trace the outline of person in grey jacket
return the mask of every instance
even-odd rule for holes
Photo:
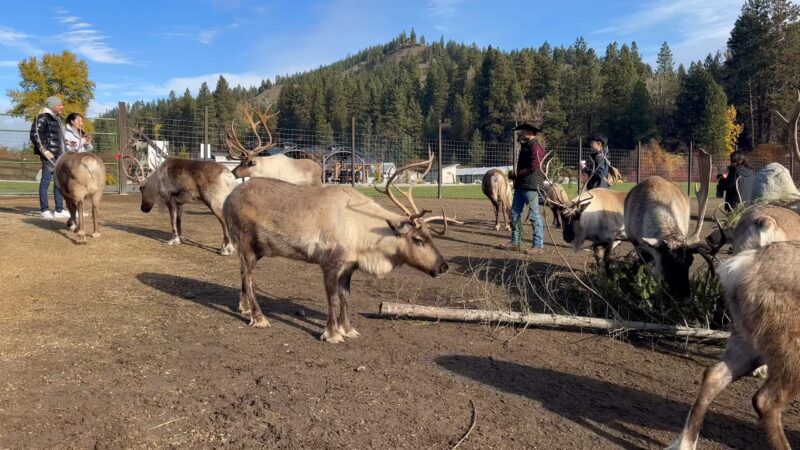
[[[607,139],[604,135],[596,134],[590,138],[591,160],[591,164],[586,164],[582,160],[580,170],[589,177],[587,181],[586,188],[588,190],[596,188],[610,188],[607,179],[609,172],[609,163],[607,159],[607,154],[608,150],[607,143]]]
[[[35,153],[40,157],[42,168],[39,190],[40,207],[42,218],[48,219],[57,218],[70,218],[69,213],[63,209],[63,198],[58,187],[54,185],[55,213],[49,211],[48,198],[48,189],[53,176],[56,161],[65,151],[65,141],[60,114],[63,109],[63,103],[59,97],[51,96],[46,99],[45,103],[46,107],[42,109],[33,121],[30,132],[30,137]]]

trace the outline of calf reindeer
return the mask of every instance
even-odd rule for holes
[[[444,235],[449,219],[445,215],[423,219],[428,210],[419,211],[411,195],[413,185],[404,192],[410,207],[406,207],[394,196],[392,183],[400,173],[413,167],[426,166],[429,172],[434,157],[430,153],[427,161],[406,166],[396,171],[388,180],[385,193],[405,214],[399,215],[385,209],[353,188],[339,185],[323,187],[300,186],[269,178],[255,178],[236,187],[224,203],[224,216],[233,242],[237,245],[241,266],[240,311],[250,318],[250,326],[267,327],[269,323],[257,302],[253,284],[253,271],[258,260],[264,257],[283,257],[318,264],[322,269],[328,304],[327,323],[320,339],[332,343],[359,336],[349,319],[348,302],[352,274],[358,269],[379,277],[386,275],[396,267],[407,264],[434,277],[446,274],[449,266],[433,242],[431,230]],[[428,226],[429,221],[444,220],[444,231],[438,231]]]
[[[85,241],[84,220],[84,203],[87,198],[91,198],[93,229],[92,237],[96,238],[100,236],[97,223],[99,212],[99,208],[106,182],[106,172],[103,160],[97,155],[93,153],[79,153],[67,152],[58,159],[55,168],[55,182],[61,191],[70,213],[70,218],[67,223],[72,231],[77,231],[78,236]]]
[[[500,221],[499,217],[502,211],[503,222],[506,230],[510,230],[510,211],[512,198],[511,193],[512,189],[508,180],[504,172],[498,169],[491,169],[485,173],[482,182],[482,192],[490,199],[495,211],[495,229],[500,231]]]
[[[235,249],[230,239],[223,214],[223,203],[236,184],[235,176],[223,165],[212,161],[191,160],[169,157],[146,178],[142,164],[136,158],[126,155],[124,159],[133,170],[127,169],[129,179],[139,186],[142,198],[141,205],[142,212],[149,213],[157,201],[166,204],[170,214],[173,236],[168,245],[180,244],[184,242],[182,227],[182,214],[183,206],[188,203],[204,203],[219,221],[223,232],[223,241],[219,254],[230,255]]]
[[[782,412],[800,391],[800,377],[797,372],[800,365],[800,320],[800,280],[796,270],[786,270],[800,266],[800,242],[775,242],[762,248],[745,250],[723,263],[719,272],[726,302],[733,315],[733,329],[722,360],[711,366],[705,371],[699,393],[681,433],[668,448],[675,450],[691,450],[695,448],[704,417],[713,399],[732,382],[746,375],[762,364],[769,365],[769,376],[753,398],[752,403],[766,432],[768,442],[774,449],[791,449],[781,422]]]

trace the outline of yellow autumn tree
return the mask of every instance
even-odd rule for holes
[[[32,121],[43,107],[46,98],[53,95],[59,96],[64,103],[63,117],[72,112],[76,112],[85,115],[87,109],[90,102],[94,97],[93,91],[96,84],[89,80],[89,71],[86,61],[78,59],[76,55],[68,51],[64,51],[60,54],[43,54],[40,61],[36,56],[21,61],[18,66],[21,79],[20,84],[20,89],[12,89],[7,92],[14,105],[10,112],[14,114],[22,114]]]
[[[736,108],[731,104],[726,111],[726,122],[725,145],[725,151],[728,156],[730,154],[735,150],[738,139],[743,130],[743,125],[736,122],[737,113]]]

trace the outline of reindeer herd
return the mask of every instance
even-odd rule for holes
[[[230,157],[241,162],[232,172],[218,162],[169,158],[148,175],[135,157],[124,157],[128,177],[141,191],[141,211],[148,212],[159,202],[169,209],[172,231],[170,245],[183,243],[182,210],[186,203],[204,203],[220,222],[223,236],[221,255],[239,254],[241,273],[240,311],[254,328],[270,326],[255,297],[252,274],[259,259],[266,257],[283,257],[320,265],[328,303],[328,317],[321,340],[334,343],[360,335],[350,322],[348,306],[351,278],[356,269],[380,278],[404,263],[436,278],[446,273],[449,267],[433,240],[433,234],[445,234],[449,223],[464,224],[446,215],[424,217],[431,211],[418,209],[412,196],[413,184],[404,191],[394,184],[400,174],[413,169],[430,170],[434,157],[400,168],[388,180],[382,192],[403,212],[397,215],[350,187],[321,185],[323,168],[313,161],[258,155],[273,145],[267,122],[272,116],[245,106],[246,120],[257,137],[259,124],[267,130],[269,141],[247,150],[235,135],[233,122],[225,131]],[[602,188],[583,191],[570,200],[562,188],[548,177],[547,162],[542,197],[552,209],[565,241],[578,251],[588,240],[598,261],[608,270],[611,253],[621,241],[631,242],[651,264],[651,270],[676,297],[689,300],[689,270],[695,255],[700,255],[719,276],[726,304],[733,319],[731,336],[722,360],[706,369],[696,401],[679,436],[669,448],[686,450],[695,448],[704,416],[712,400],[730,383],[766,364],[769,376],[753,398],[753,405],[766,431],[768,441],[773,448],[790,449],[781,422],[781,413],[800,391],[800,255],[800,215],[790,205],[760,204],[748,208],[733,228],[722,223],[714,212],[717,229],[703,241],[699,239],[707,200],[709,177],[703,176],[698,196],[700,213],[695,229],[690,233],[690,198],[676,185],[660,177],[647,178],[626,193]],[[66,154],[56,164],[56,177],[70,212],[69,227],[85,240],[83,217],[84,200],[91,197],[94,229],[92,236],[98,238],[97,217],[105,180],[105,169],[101,159],[90,153]],[[486,174],[482,187],[495,209],[495,229],[500,230],[500,214],[509,229],[511,188],[504,173],[494,169]],[[787,146],[800,158],[797,136],[800,95],[789,119]],[[730,243],[733,255],[720,265],[717,255],[722,247]],[[710,169],[710,158],[701,158],[701,171]],[[139,129],[134,134],[154,145]],[[432,227],[432,221],[442,222],[442,231]],[[404,195],[406,204],[397,199],[395,191]],[[252,178],[240,185],[235,178]],[[762,182],[776,184],[774,178]],[[784,190],[785,179],[778,182]]]

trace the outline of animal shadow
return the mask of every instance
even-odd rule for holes
[[[24,218],[23,223],[35,226],[43,230],[50,231],[64,238],[77,245],[84,244],[88,241],[79,240],[77,237],[67,226],[65,221],[50,219]]]
[[[244,322],[249,321],[238,312],[240,290],[218,284],[200,280],[167,274],[145,272],[137,275],[136,279],[143,284],[167,294],[184,299],[230,316]],[[268,319],[277,321],[294,327],[306,332],[316,338],[324,327],[326,316],[320,312],[287,300],[272,298],[257,294],[257,300]],[[297,315],[298,310],[303,310],[306,314],[302,317]],[[313,329],[298,323],[298,321],[313,326]]]
[[[444,369],[457,375],[486,385],[504,392],[529,398],[551,411],[624,448],[639,448],[645,440],[648,446],[663,448],[667,443],[658,441],[634,431],[626,423],[670,432],[672,438],[678,435],[690,408],[689,404],[679,402],[651,393],[583,376],[523,365],[480,356],[452,354],[435,358],[435,363]],[[736,448],[765,448],[766,438],[756,419],[745,421],[723,414],[711,411],[706,417],[700,437],[727,447]],[[786,434],[796,447],[800,443],[800,435],[790,431]],[[607,429],[615,430],[613,435]],[[695,391],[697,386],[689,389]]]
[[[104,225],[110,228],[116,230],[155,240],[166,244],[173,236],[171,232],[169,232],[157,229],[147,228],[113,222],[108,222]],[[186,245],[195,247],[215,253],[219,252],[218,248],[211,247],[189,239],[184,238],[183,245]]]

